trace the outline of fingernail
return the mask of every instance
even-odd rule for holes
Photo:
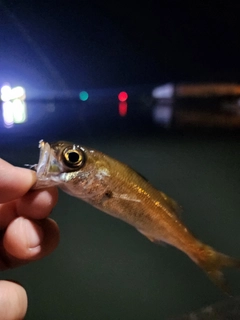
[[[22,222],[26,237],[27,245],[28,248],[31,249],[38,247],[42,242],[43,238],[43,231],[41,227],[35,223],[30,220],[23,218],[22,217],[23,221]]]

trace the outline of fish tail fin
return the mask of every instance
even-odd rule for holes
[[[223,268],[229,267],[233,267],[240,268],[240,260],[226,255],[216,251],[212,248],[211,247],[206,245],[202,245],[200,255],[198,256],[197,263],[206,273],[212,282],[216,285],[225,293],[229,295],[231,295],[229,286],[226,280],[222,271]]]

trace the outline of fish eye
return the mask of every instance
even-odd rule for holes
[[[63,150],[63,160],[65,164],[66,165],[71,168],[79,168],[83,166],[85,161],[85,158],[84,153],[81,149],[68,147]]]

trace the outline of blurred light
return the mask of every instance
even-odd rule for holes
[[[25,90],[24,88],[19,86],[14,88],[12,88],[8,85],[4,85],[1,89],[1,100],[3,101],[2,106],[2,112],[4,124],[5,127],[10,128],[12,127],[14,123],[22,123],[26,121],[27,116],[26,105],[24,101],[23,101],[26,97]]]
[[[8,101],[7,102],[3,102],[2,107],[2,112],[4,124],[5,127],[9,128],[13,126],[14,121],[12,107],[12,102]]]
[[[46,106],[46,110],[49,112],[55,112],[55,104],[53,103],[47,103]]]
[[[89,94],[85,91],[81,91],[79,95],[79,97],[81,101],[85,101],[88,100],[89,96]]]
[[[14,123],[22,123],[26,121],[26,106],[25,102],[20,100],[21,99],[15,99],[12,103],[12,108]]]
[[[128,94],[124,91],[123,91],[119,93],[118,96],[119,101],[122,102],[126,101],[128,98]]]
[[[173,110],[171,106],[167,105],[156,105],[153,110],[153,118],[156,122],[165,127],[168,127],[171,123],[172,118],[173,114]]]
[[[1,89],[1,100],[4,102],[9,101],[11,96],[11,87],[8,85],[4,85]]]
[[[123,117],[126,116],[127,112],[128,106],[126,101],[120,101],[119,104],[119,109],[118,107],[119,111],[119,115]]]
[[[4,102],[16,99],[20,99],[24,100],[26,97],[25,89],[24,88],[19,86],[14,88],[12,88],[8,85],[4,85],[1,89],[1,100]]]
[[[19,86],[17,87],[15,87],[11,89],[11,100],[16,99],[22,99],[24,100],[26,96],[25,95],[25,91],[23,87]]]
[[[154,98],[158,99],[167,98],[172,98],[174,94],[174,85],[170,83],[155,88],[152,92],[153,99]]]

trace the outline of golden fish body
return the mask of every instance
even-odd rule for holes
[[[40,155],[39,162],[35,167],[37,172],[38,180],[35,188],[41,188],[56,185],[69,194],[79,198],[89,203],[95,207],[107,213],[128,223],[134,227],[153,242],[164,242],[174,246],[184,252],[207,273],[210,278],[225,291],[227,290],[224,278],[220,268],[228,266],[240,266],[239,261],[217,252],[215,250],[196,239],[187,229],[178,217],[178,213],[180,209],[176,202],[155,188],[139,174],[126,165],[98,151],[86,148],[72,143],[61,141],[50,145],[40,140]]]

